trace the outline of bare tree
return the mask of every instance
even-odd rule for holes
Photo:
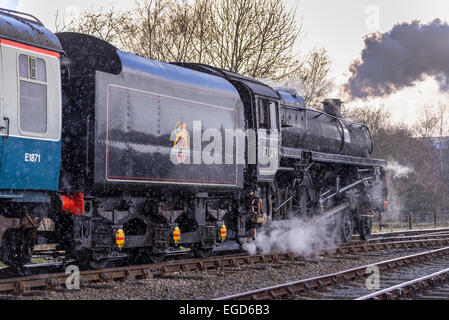
[[[284,3],[278,0],[216,0],[212,5],[212,11],[216,15],[211,21],[211,30],[214,40],[209,48],[208,53],[214,65],[235,72],[256,78],[263,78],[280,79],[290,75],[298,70],[301,64],[293,49],[301,32],[301,27],[295,20],[296,10],[288,11]]]
[[[187,62],[210,63],[207,53],[212,41],[213,36],[210,30],[211,21],[214,15],[211,10],[212,0],[197,0],[191,6],[189,3],[169,2],[169,8],[163,30],[165,35],[164,48],[165,61],[182,62]]]
[[[212,45],[213,37],[210,31],[211,20],[213,19],[214,15],[211,2],[213,0],[196,0],[194,7],[193,23],[196,27],[194,31],[195,33],[193,44],[193,47],[196,53],[196,57],[195,62],[200,63],[211,63],[211,59],[207,57],[207,48]]]
[[[372,105],[364,105],[357,107],[350,108],[344,107],[343,113],[345,117],[350,119],[356,122],[364,124],[369,128],[373,137],[377,137],[379,133],[383,130],[387,130],[392,127],[391,120],[391,114],[386,108],[383,104],[377,107]]]
[[[321,102],[326,98],[327,98],[334,85],[333,81],[328,76],[330,68],[331,62],[325,49],[321,49],[319,50],[315,50],[300,60],[303,61],[302,62],[295,74],[287,77],[278,81],[270,79],[260,79],[264,82],[274,87],[282,90],[286,88],[293,89],[304,98],[307,106],[321,110],[322,106]]]
[[[437,113],[438,111],[439,124],[438,122],[439,136],[440,138],[439,145],[440,169],[440,173],[442,176],[445,172],[444,167],[443,144],[443,135],[446,134],[447,118],[448,113],[449,109],[449,106],[441,102],[439,102],[438,108]]]
[[[294,51],[302,28],[296,21],[296,10],[288,11],[283,1],[273,0],[197,0],[191,3],[171,0],[147,0],[136,2],[136,9],[127,14],[128,20],[118,22],[111,12],[94,14],[86,11],[81,18],[81,23],[70,21],[68,29],[74,30],[114,40],[119,48],[150,58],[164,61],[205,63],[256,78],[267,78],[278,79],[286,77],[300,70],[302,63]],[[110,24],[104,23],[106,19],[111,19]],[[109,37],[112,33],[115,37]]]
[[[112,6],[110,9],[106,11],[102,8],[96,12],[91,8],[90,10],[83,12],[79,17],[70,17],[69,21],[66,21],[64,17],[60,17],[59,12],[56,13],[55,22],[55,28],[56,32],[61,32],[65,31],[72,32],[78,32],[88,34],[114,44],[120,44],[121,42],[120,35],[122,26],[127,24],[131,21],[125,14],[115,11]]]
[[[421,115],[415,127],[415,135],[419,137],[425,137],[423,138],[433,137],[438,134],[438,130],[439,118],[433,106],[428,104],[421,107]]]
[[[327,96],[334,86],[333,81],[328,78],[331,62],[326,50],[324,49],[318,49],[320,50],[315,50],[309,54],[305,61],[306,62],[299,72],[299,76],[302,80],[303,88],[303,96],[307,104],[312,107],[319,109],[321,109],[321,103]]]
[[[447,123],[448,119],[447,119],[449,111],[449,107],[447,104],[440,102],[439,102],[437,110],[438,118],[439,118],[438,129],[440,137],[441,137],[447,133],[446,126],[447,128]]]
[[[142,2],[136,1],[136,8],[129,13],[131,19],[128,24],[123,26],[120,38],[123,50],[131,52],[152,59],[161,60],[165,61],[164,42],[168,40],[164,32],[167,14],[170,9],[170,2],[166,0],[146,0]]]
[[[440,172],[440,160],[438,156],[438,151],[434,146],[429,138],[437,125],[435,114],[430,107],[422,107],[421,121],[413,126],[402,123],[396,124],[392,122],[390,112],[382,105],[378,107],[366,105],[362,105],[351,109],[345,108],[344,115],[353,120],[367,125],[371,130],[374,142],[374,151],[372,156],[375,158],[386,159],[390,162],[395,162],[403,166],[413,169],[409,175],[395,178],[389,175],[389,186],[390,194],[397,196],[395,203],[399,201],[403,204],[403,209],[417,211],[435,210],[448,204],[447,194],[448,186]],[[417,131],[425,137],[418,136]]]
[[[295,51],[302,33],[302,25],[296,21],[296,9],[289,11],[283,1],[275,0],[196,0],[184,2],[172,0],[136,0],[136,8],[126,13],[114,13],[114,10],[95,12],[91,10],[83,13],[79,18],[60,22],[57,16],[56,22],[58,31],[65,30],[76,31],[93,35],[112,43],[120,49],[156,60],[171,62],[193,62],[207,64],[251,77],[281,81],[296,78],[304,86],[297,91],[304,93],[306,102],[317,108],[319,103],[331,89],[333,83],[327,79],[331,63],[329,57],[324,49],[316,50],[304,56]]]

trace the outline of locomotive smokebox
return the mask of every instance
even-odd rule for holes
[[[344,102],[339,99],[326,99],[322,102],[323,106],[323,111],[328,114],[335,117],[340,118],[342,117],[341,110],[341,108],[343,103]]]

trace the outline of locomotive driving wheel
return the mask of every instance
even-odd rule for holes
[[[360,217],[358,228],[359,234],[361,239],[366,241],[370,239],[372,230],[372,218],[370,217]]]
[[[283,216],[283,212],[285,211],[285,206],[281,207],[279,206],[281,205],[283,201],[282,197],[282,193],[280,189],[277,184],[274,184],[273,189],[272,187],[272,192],[269,193],[269,197],[271,197],[271,208],[272,212],[271,221],[269,221],[269,222],[277,220],[281,220]],[[278,208],[278,207],[280,208],[276,211],[274,210]]]
[[[295,217],[308,218],[312,217],[313,213],[313,205],[308,188],[304,185],[300,185],[291,203],[291,212],[294,218]]]
[[[345,243],[349,242],[352,238],[354,225],[352,215],[350,210],[344,210],[341,214],[339,224],[338,226],[339,228],[337,236],[338,238],[338,242]]]
[[[35,235],[35,229],[13,229],[6,231],[6,232],[3,238],[2,250],[3,262],[7,265],[13,267],[21,267],[31,262],[32,255],[34,247]]]

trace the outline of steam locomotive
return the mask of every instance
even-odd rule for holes
[[[257,80],[206,65],[185,63],[171,64],[155,61],[121,51],[104,41],[88,35],[75,33],[52,33],[34,16],[0,8],[1,111],[0,137],[0,260],[10,266],[20,266],[30,262],[34,250],[45,245],[54,245],[68,257],[100,268],[113,259],[130,259],[142,262],[159,261],[168,255],[188,253],[203,257],[219,250],[228,250],[256,237],[258,229],[281,227],[293,219],[311,220],[324,217],[331,222],[329,230],[338,241],[349,242],[355,230],[364,240],[370,237],[373,216],[384,209],[386,194],[384,161],[370,158],[373,145],[368,127],[340,118],[341,100],[325,99],[323,112],[308,108],[301,97],[289,90],[277,90]]]

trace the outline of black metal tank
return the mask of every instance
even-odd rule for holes
[[[64,89],[63,122],[63,154],[62,187],[81,190],[100,188],[110,188],[116,190],[143,191],[148,187],[188,187],[224,189],[243,187],[243,164],[227,163],[223,160],[205,164],[206,148],[210,142],[201,135],[208,131],[223,133],[225,129],[243,129],[243,106],[236,88],[220,77],[198,72],[181,67],[148,59],[121,51],[106,42],[91,36],[75,33],[57,33],[58,37],[67,53],[69,77],[63,80]]]
[[[373,144],[371,135],[368,128],[364,125],[355,123],[342,119],[340,109],[342,102],[336,99],[327,100],[323,101],[325,112],[318,111],[307,107],[303,99],[294,93],[288,92],[279,92],[281,99],[281,107],[282,147],[301,149],[325,153],[339,154],[351,156],[355,156],[368,158],[373,150]]]

